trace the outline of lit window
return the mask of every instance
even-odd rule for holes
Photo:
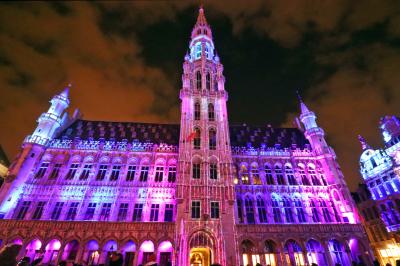
[[[45,174],[49,165],[49,163],[47,162],[43,162],[45,163],[42,163],[40,167],[35,176],[35,178],[40,179],[38,178],[42,178]]]
[[[201,46],[201,42],[197,42],[199,43],[196,43],[195,48],[195,59],[199,59],[201,56],[201,52],[202,48]]]
[[[251,166],[251,174],[254,186],[255,185],[260,185],[262,184],[261,181],[260,177],[259,172],[258,166],[255,164]]]
[[[265,167],[266,181],[268,185],[274,185],[274,179],[272,174],[272,170],[269,165],[265,165]]]
[[[191,208],[191,218],[194,219],[199,219],[200,217],[200,201],[192,201]]]
[[[216,202],[212,201],[211,204],[211,218],[214,219],[218,219],[219,217],[219,202]]]
[[[253,202],[248,196],[245,200],[245,205],[246,215],[247,223],[249,224],[253,224],[255,223],[254,212]]]
[[[249,176],[247,168],[245,165],[242,165],[240,169],[240,176],[242,184],[246,185],[250,184],[249,181]]]

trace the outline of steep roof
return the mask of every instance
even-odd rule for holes
[[[77,120],[62,132],[59,134],[58,139],[72,139],[79,138],[83,140],[87,140],[91,139],[96,140],[102,138],[109,140],[121,141],[125,139],[129,142],[135,141],[142,142],[149,142],[158,144],[163,143],[170,145],[178,145],[179,141],[180,125],[176,124],[140,123],[132,122],[111,122],[99,121]],[[250,147],[257,148],[266,147],[289,148],[295,145],[299,148],[303,148],[308,142],[301,131],[295,128],[274,128],[268,125],[262,126],[258,126],[242,124],[234,124],[230,126],[231,145],[234,147]]]

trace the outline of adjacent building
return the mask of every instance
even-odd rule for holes
[[[367,143],[363,137],[359,136],[363,151],[360,160],[360,172],[364,180],[364,183],[355,194],[355,198],[364,221],[367,232],[376,256],[384,264],[388,263],[395,264],[395,260],[400,259],[400,240],[399,236],[400,222],[400,174],[399,170],[400,158],[400,121],[398,117],[394,116],[386,116],[381,119],[380,126],[385,144],[383,148],[378,149],[374,149]]]
[[[188,53],[184,57],[181,89],[179,95],[181,102],[181,119],[179,124],[95,121],[83,119],[79,111],[70,117],[66,111],[70,103],[69,87],[52,98],[49,110],[39,117],[37,128],[24,140],[20,153],[12,163],[7,180],[0,192],[0,238],[3,244],[14,243],[22,245],[20,256],[43,256],[46,263],[64,260],[94,264],[107,263],[111,251],[120,251],[124,255],[125,265],[143,265],[154,253],[160,265],[199,266],[214,263],[233,266],[262,264],[267,265],[351,265],[352,261],[370,263],[374,258],[333,149],[326,143],[324,130],[316,123],[316,116],[301,99],[299,128],[280,128],[267,125],[230,124],[228,120],[227,103],[228,97],[222,63],[216,52],[210,27],[205,18],[204,10],[200,8],[196,24],[192,30]]]
[[[9,161],[6,155],[6,154],[0,144],[0,188],[4,182],[4,180],[7,174],[9,165]]]

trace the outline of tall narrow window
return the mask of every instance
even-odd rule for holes
[[[206,89],[209,90],[211,89],[211,76],[209,72],[206,74]]]
[[[38,171],[36,173],[35,178],[40,179],[38,178],[42,178],[45,174],[48,168],[49,164],[48,162],[43,162],[40,167]]]
[[[195,59],[199,59],[201,57],[202,47],[201,42],[197,42],[195,46]]]
[[[259,173],[258,165],[257,164],[253,164],[252,166],[251,164],[251,174],[254,186],[255,185],[261,185],[262,183],[261,184],[261,179]]]
[[[201,133],[200,129],[196,128],[195,131],[195,135],[193,141],[194,150],[195,149],[200,149],[201,145]]]
[[[319,223],[320,221],[319,213],[318,209],[314,200],[310,200],[310,204],[312,215],[312,219],[314,223]]]
[[[54,165],[54,168],[53,168],[51,173],[49,179],[56,179],[58,177],[60,170],[60,169],[62,165],[61,163],[58,163]]]
[[[211,103],[209,103],[208,108],[208,120],[210,121],[214,121],[215,119],[215,114],[214,105]]]
[[[146,182],[148,178],[149,166],[142,166],[139,179],[142,182]]]
[[[244,221],[242,207],[242,200],[239,198],[238,197],[236,201],[238,214],[239,223],[243,223]]]
[[[210,150],[214,150],[216,149],[217,141],[216,137],[216,133],[215,129],[210,129],[209,132],[209,148]]]
[[[151,207],[150,217],[150,221],[154,221],[156,222],[158,221],[159,209],[159,204],[152,204]]]
[[[200,120],[201,116],[201,107],[199,102],[196,102],[194,105],[194,119],[196,120]]]
[[[312,184],[316,186],[320,186],[321,184],[319,180],[317,179],[316,170],[315,172],[315,167],[310,165],[308,167],[308,174],[309,174],[311,178]]]
[[[37,220],[41,219],[43,212],[44,207],[46,202],[42,201],[41,201],[39,202],[38,202],[34,213],[32,217],[33,220]]]
[[[254,210],[253,201],[248,197],[246,197],[245,202],[245,207],[247,223],[249,224],[253,224],[255,223]]]
[[[155,178],[155,182],[161,182],[163,181],[164,167],[162,166],[157,166],[156,169]]]
[[[269,165],[265,165],[265,167],[266,181],[268,185],[274,185],[274,179],[272,174],[272,170]]]
[[[201,171],[201,167],[200,163],[193,163],[192,168],[192,178],[195,179],[200,179]]]
[[[166,222],[172,222],[173,220],[173,204],[167,204],[165,205],[164,220]]]
[[[198,71],[196,73],[196,86],[197,90],[201,90],[202,80],[201,73],[202,72]]]
[[[216,180],[218,178],[218,174],[217,165],[216,163],[210,163],[210,179]]]
[[[169,166],[168,171],[168,182],[172,183],[175,182],[176,178],[176,166]]]
[[[142,220],[143,204],[141,203],[136,203],[134,206],[133,218],[133,222],[140,222]]]
[[[242,184],[246,185],[250,184],[249,179],[249,175],[247,167],[244,165],[243,164],[240,168],[240,176]]]
[[[65,179],[70,180],[72,180],[75,176],[76,173],[79,166],[79,164],[74,163],[72,164],[71,164],[70,168],[65,178]]]
[[[305,215],[302,203],[300,199],[295,199],[295,201],[294,201],[297,214],[298,221],[301,223],[305,223],[306,221]]]
[[[291,205],[291,203],[289,199],[285,198],[283,200],[283,205],[285,216],[286,222],[289,223],[293,223],[294,221]]]
[[[97,204],[95,203],[90,203],[89,202],[88,207],[86,211],[84,220],[91,220],[93,219],[96,207]]]
[[[282,223],[281,210],[279,205],[279,201],[277,199],[273,198],[272,201],[272,207],[274,219],[275,224],[276,223]]]
[[[126,181],[133,181],[135,176],[136,170],[136,165],[130,165],[129,164],[127,173],[126,177]]]
[[[331,216],[328,208],[326,202],[322,199],[319,200],[320,206],[320,207],[322,210],[322,212],[325,222],[329,223],[332,222]]]
[[[305,185],[309,186],[310,184],[310,183],[305,173],[305,171],[304,166],[300,165],[298,165],[298,168],[301,179],[303,185]]]
[[[113,204],[109,203],[103,203],[100,215],[100,219],[98,220],[103,221],[108,221],[111,211],[111,205]]]
[[[257,198],[257,208],[259,216],[259,222],[262,223],[267,223],[267,215],[264,201],[259,195]]]
[[[127,216],[128,208],[128,203],[121,203],[120,206],[118,213],[117,221],[125,221]]]
[[[75,220],[76,214],[77,216],[77,211],[79,203],[77,202],[72,202],[70,205],[66,218],[66,220],[70,221]]]
[[[105,178],[108,167],[108,165],[100,165],[96,178],[96,180],[101,181],[99,180],[104,180],[104,178]]]
[[[200,217],[200,201],[192,201],[191,208],[191,218],[194,219],[199,219]]]
[[[56,202],[55,206],[51,215],[51,220],[58,220],[60,216],[62,209],[64,205],[64,202]]]
[[[22,220],[24,219],[27,212],[30,206],[31,202],[32,201],[23,201],[19,210],[16,217],[17,220]]]
[[[89,176],[90,172],[92,168],[92,164],[85,164],[84,167],[84,169],[83,169],[79,178],[81,180],[87,180]]]
[[[294,175],[293,170],[289,165],[286,165],[285,168],[285,173],[288,180],[289,185],[297,185],[297,183]]]
[[[220,215],[219,212],[219,202],[213,201],[211,203],[211,218],[214,219],[218,219]]]
[[[121,165],[113,165],[112,172],[111,171],[110,181],[114,181],[118,180],[120,173],[121,169]]]
[[[282,172],[282,168],[280,166],[276,165],[275,168],[275,172],[278,184],[279,185],[285,185],[285,182],[284,177]]]

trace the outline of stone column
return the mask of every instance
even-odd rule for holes
[[[320,244],[323,246],[324,250],[324,256],[328,266],[332,266],[334,265],[332,256],[331,255],[329,248],[329,241],[324,241],[324,242]]]

